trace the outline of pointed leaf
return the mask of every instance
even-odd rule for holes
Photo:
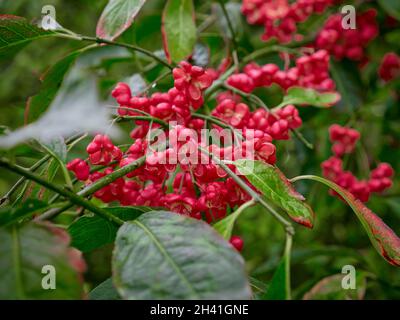
[[[126,299],[247,299],[251,298],[251,292],[244,268],[244,261],[238,252],[232,247],[230,243],[222,239],[209,225],[204,222],[174,213],[162,211],[154,211],[144,214],[134,221],[126,222],[118,231],[112,262],[115,286],[121,296]]]
[[[88,252],[107,244],[114,242],[118,228],[115,224],[97,215],[87,215],[82,217],[81,217],[70,225],[68,229],[70,236],[71,234],[72,241],[71,245],[83,252]],[[104,209],[110,213],[125,221],[133,220],[135,219],[145,212],[151,211],[153,209],[146,207],[113,207]]]
[[[38,39],[53,36],[56,34],[51,31],[46,31],[33,25],[28,23],[26,19],[18,16],[10,15],[0,15],[0,60],[7,58],[17,53],[21,49],[32,41]]]
[[[270,201],[277,206],[285,210],[291,219],[300,224],[310,228],[313,226],[314,214],[312,210],[304,201],[304,197],[296,191],[281,171],[276,167],[260,161],[244,160],[238,160],[233,163],[241,174],[245,175],[252,185],[258,189],[266,199]]]
[[[62,230],[43,225],[33,223],[22,227],[0,228],[0,299],[78,299],[83,297],[83,283],[81,280],[81,274],[85,268],[85,264],[77,250],[68,247],[69,239],[67,234]],[[51,290],[45,290],[42,286],[42,280],[48,272],[42,273],[43,266],[50,266],[54,267],[56,274],[56,288]]]
[[[194,18],[195,14],[192,0],[168,0],[163,11],[162,24],[162,29],[164,49],[166,55],[169,62],[173,61],[178,62],[185,59],[192,54],[197,38],[197,32]]]
[[[29,218],[41,210],[47,207],[48,205],[47,203],[36,199],[29,199],[20,205],[22,206],[0,208],[0,226],[8,226],[18,222],[19,221],[24,219]]]
[[[287,277],[286,273],[287,267],[286,258],[284,257],[281,261],[274,273],[274,274],[270,283],[267,287],[267,292],[262,296],[263,300],[288,300],[287,285]]]
[[[97,36],[104,39],[113,40],[120,36],[124,31],[130,27],[146,0],[109,0],[109,1],[102,14],[98,22],[96,32]]]
[[[321,177],[315,176],[301,176],[291,180],[297,181],[303,179],[313,180],[325,184],[339,194],[347,203],[351,207],[365,229],[373,245],[380,255],[390,263],[396,266],[400,266],[400,239],[391,228],[386,225],[381,218],[380,218],[368,208],[363,203],[357,199],[348,191],[334,183]]]

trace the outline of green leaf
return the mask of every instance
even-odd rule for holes
[[[20,205],[22,206],[16,207],[9,207],[0,209],[0,226],[8,226],[18,222],[19,221],[30,217],[41,210],[47,207],[49,205],[45,202],[34,199],[29,199]]]
[[[102,13],[97,25],[96,33],[98,37],[110,40],[113,40],[120,36],[124,31],[130,27],[146,0],[110,0]]]
[[[306,176],[300,176],[291,180],[296,181],[306,179],[316,181],[324,184],[332,189],[342,197],[352,209],[357,216],[367,233],[373,245],[380,255],[390,263],[395,266],[400,266],[400,239],[394,232],[394,231],[385,224],[382,219],[375,214],[360,201],[353,196],[350,192],[344,189],[333,182],[317,176],[308,175]]]
[[[268,287],[266,293],[262,296],[263,300],[284,300],[288,299],[287,292],[286,287],[287,289],[287,278],[286,273],[287,267],[286,258],[284,257],[281,261],[276,270]]]
[[[337,103],[340,99],[340,95],[338,93],[334,92],[325,93],[321,93],[313,89],[308,88],[296,87],[291,87],[288,91],[283,100],[276,108],[281,108],[287,105],[293,104],[298,105],[307,105],[316,107],[327,108],[332,106]]]
[[[86,48],[79,50],[75,51],[65,57],[59,61],[53,66],[41,77],[42,83],[39,93],[34,96],[30,97],[27,102],[26,109],[27,121],[28,123],[37,120],[40,115],[45,111],[46,111],[58,92],[67,72],[74,63],[79,55],[84,51],[88,49]]]
[[[356,289],[344,289],[342,286],[342,281],[346,274],[337,274],[323,278],[314,285],[303,297],[304,300],[363,300],[365,293],[367,284],[367,280],[366,273],[362,271],[357,271],[355,281]]]
[[[100,284],[92,290],[89,294],[89,299],[92,300],[120,300],[120,297],[114,286],[112,282],[112,278],[109,278]]]
[[[162,30],[165,54],[169,62],[173,61],[176,62],[183,60],[192,54],[197,38],[197,32],[194,19],[195,15],[194,8],[192,0],[168,0],[163,11],[162,24]]]
[[[68,237],[63,230],[52,228],[47,225],[41,225],[32,223],[21,228],[13,227],[8,229],[0,227],[0,299],[78,299],[83,297],[83,284],[80,273],[83,271],[85,265],[78,251],[68,248]],[[42,281],[48,271],[42,273],[43,266],[54,266],[56,274],[56,288],[45,290],[42,286]]]
[[[391,16],[397,19],[398,20],[400,20],[400,2],[397,0],[378,0],[378,2],[383,9]]]
[[[204,222],[174,213],[162,211],[154,211],[144,214],[134,221],[127,222],[120,228],[118,232],[112,261],[115,287],[121,296],[126,299],[247,299],[251,298],[251,292],[245,272],[243,259],[237,251],[226,241],[221,238],[209,225]]]
[[[253,205],[255,201],[250,201],[246,203],[245,203],[234,212],[228,216],[214,224],[213,226],[216,231],[223,236],[224,239],[228,240],[231,238],[234,225],[237,219],[246,208]]]
[[[266,199],[270,201],[277,206],[285,210],[291,219],[296,222],[307,227],[312,228],[313,226],[314,214],[312,210],[304,201],[304,197],[294,189],[282,172],[276,167],[265,163],[261,161],[257,161],[242,159],[243,160],[238,160],[233,163],[241,174],[245,175],[252,185],[258,189]]]
[[[66,162],[67,154],[67,148],[66,144],[64,140],[65,139],[60,136],[55,136],[57,137],[53,137],[50,141],[42,141],[41,143],[42,145],[51,156],[57,160],[62,164]]]
[[[83,252],[88,252],[107,244],[114,242],[118,228],[115,224],[96,215],[89,216],[85,216],[81,217],[69,226],[68,230],[72,239],[71,245]],[[113,207],[104,209],[125,221],[131,220],[135,219],[145,212],[151,211],[152,209],[145,207]]]
[[[17,52],[32,41],[38,39],[53,36],[56,34],[51,31],[46,31],[33,25],[28,23],[26,19],[18,16],[10,15],[0,15],[0,60],[4,59],[16,54]]]

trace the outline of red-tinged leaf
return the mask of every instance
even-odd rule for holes
[[[292,220],[309,228],[313,228],[314,213],[310,207],[304,202],[305,198],[295,190],[283,173],[276,167],[260,161],[246,160],[244,159],[235,161],[234,164],[241,174],[245,175],[252,185],[260,191],[264,197],[280,208],[284,209]]]
[[[162,24],[162,30],[164,50],[169,63],[173,61],[178,62],[185,59],[192,54],[197,38],[197,32],[194,17],[195,16],[193,2],[192,0],[168,0],[163,11]]]
[[[123,32],[131,26],[135,18],[146,1],[147,0],[110,0],[104,10],[98,22],[96,32],[97,36],[104,39],[113,40],[120,36]]]
[[[0,15],[0,60],[7,58],[15,54],[26,45],[32,41],[38,39],[53,36],[56,34],[52,31],[47,31],[31,24],[24,18],[22,17],[11,15]]]
[[[400,239],[391,228],[387,226],[381,218],[380,218],[349,192],[333,182],[317,176],[311,176],[300,176],[291,180],[296,181],[305,179],[317,181],[326,185],[339,194],[348,204],[351,207],[365,229],[373,245],[383,258],[384,258],[390,263],[395,266],[400,266]]]

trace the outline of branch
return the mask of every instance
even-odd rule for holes
[[[12,163],[6,159],[0,159],[0,166],[25,177],[39,184],[48,189],[58,193],[68,199],[74,204],[83,207],[88,210],[118,225],[123,225],[124,221],[115,216],[111,214],[107,211],[94,205],[94,204],[80,196],[65,188],[53,183],[48,181],[37,175],[19,166]]]

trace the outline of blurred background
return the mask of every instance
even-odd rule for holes
[[[370,62],[362,69],[354,62],[344,60],[331,62],[331,74],[343,99],[338,105],[330,109],[300,108],[303,125],[300,132],[315,145],[315,150],[309,150],[298,139],[278,143],[278,165],[289,178],[301,174],[321,174],[320,163],[331,156],[328,128],[334,123],[343,125],[353,118],[353,127],[359,130],[362,136],[356,152],[348,160],[348,166],[359,178],[368,177],[369,168],[373,169],[378,162],[389,162],[396,172],[400,172],[400,111],[398,82],[385,86],[377,76],[377,69],[384,54],[389,51],[400,52],[400,31],[398,23],[390,27],[385,24],[388,14],[374,1],[366,1],[364,6],[377,8],[381,34],[366,48]],[[321,298],[345,298],[364,297],[368,299],[400,299],[400,273],[398,268],[391,266],[376,253],[361,225],[349,207],[337,198],[329,195],[326,187],[309,182],[296,184],[298,190],[305,195],[316,213],[316,222],[313,230],[297,227],[294,242],[292,265],[292,281],[295,298],[302,298],[316,283],[325,278],[340,273],[344,265],[355,265],[357,272],[358,289],[356,295],[339,290],[321,291]],[[31,44],[12,59],[0,59],[0,69],[2,80],[0,86],[0,124],[12,129],[23,126],[26,102],[29,97],[37,93],[40,87],[40,77],[47,69],[73,50],[83,47],[85,43],[58,39],[44,39]],[[243,253],[253,284],[262,288],[271,277],[279,262],[284,244],[284,235],[279,225],[259,206],[247,210],[241,217],[233,233],[241,236],[245,242]],[[0,2],[0,13],[22,16],[33,22],[41,17],[42,6],[50,4],[55,6],[58,22],[66,28],[85,35],[95,35],[96,23],[107,1],[75,0],[10,0]],[[149,84],[162,72],[159,67],[147,67],[152,63],[123,49],[110,50],[107,54],[95,52],[86,66],[90,73],[95,75],[101,98],[112,104],[110,92],[116,82],[129,78],[140,72]],[[196,1],[196,21],[198,26],[208,26],[200,37],[198,62],[215,68],[227,54],[226,42],[223,36],[224,26],[208,20],[211,12],[218,16],[210,1]],[[152,0],[147,2],[133,26],[123,34],[121,41],[136,44],[152,51],[162,50],[161,30],[161,13],[165,1]],[[367,205],[385,221],[396,233],[400,234],[400,181],[397,173],[392,188],[381,195],[372,195]],[[240,3],[233,0],[230,11],[240,38],[240,46],[245,54],[267,45],[260,41],[261,28],[248,25],[239,12]],[[90,266],[86,279],[90,288],[108,277],[110,272],[109,257],[112,248],[108,246],[85,256]],[[27,145],[21,145],[10,151],[9,156],[17,157],[20,162],[28,165],[41,155]],[[257,94],[269,105],[277,105],[282,97],[281,89],[274,87],[258,89]],[[18,177],[1,170],[0,175],[0,195],[5,194]],[[323,23],[328,15],[321,15],[301,26],[304,34],[314,33]],[[283,67],[283,62],[277,53],[261,58],[258,63],[274,62]],[[85,142],[81,142],[68,156],[68,160],[83,154]],[[121,144],[130,142],[128,125],[122,125],[125,134],[119,138]],[[171,79],[166,79],[155,89],[164,91],[171,86]],[[338,281],[334,276],[327,279],[327,286]]]

